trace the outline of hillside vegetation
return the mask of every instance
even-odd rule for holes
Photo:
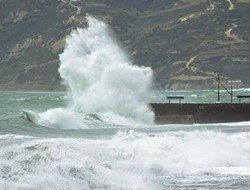
[[[250,0],[169,0],[165,1],[159,0],[84,0],[75,1],[65,0],[0,0],[0,88],[7,89],[41,89],[52,90],[61,88],[59,75],[57,71],[59,64],[58,55],[63,51],[66,36],[76,27],[87,27],[85,16],[87,13],[101,19],[110,25],[117,35],[118,39],[122,42],[124,48],[131,54],[131,58],[136,65],[150,66],[154,70],[155,86],[172,89],[205,88],[213,88],[215,81],[215,72],[223,72],[223,80],[234,79],[241,80],[244,87],[250,87]]]

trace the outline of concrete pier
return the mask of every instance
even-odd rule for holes
[[[181,124],[202,123],[214,123],[233,122],[250,121],[250,103],[239,104],[241,103],[216,103],[212,104],[190,103],[181,104],[169,103],[152,103],[150,105],[155,114],[155,124],[166,124],[177,123]]]

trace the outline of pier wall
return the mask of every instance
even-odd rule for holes
[[[183,104],[167,103],[152,103],[150,105],[155,114],[155,122],[160,124],[167,123],[189,123],[192,121],[195,123],[212,123],[233,122],[246,121],[250,121],[250,104],[240,104],[234,103],[236,104],[225,103],[205,104],[187,103]]]

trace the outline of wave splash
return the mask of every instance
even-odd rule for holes
[[[96,114],[103,120],[113,123],[129,125],[135,122],[144,123],[153,123],[154,114],[148,107],[146,103],[148,92],[151,87],[152,72],[150,68],[134,66],[128,57],[112,37],[112,33],[108,26],[103,22],[89,16],[87,16],[88,24],[88,29],[78,29],[72,32],[70,36],[66,40],[66,46],[63,53],[60,56],[60,63],[59,72],[61,77],[68,88],[68,94],[70,99],[68,108],[62,108],[51,110],[45,113],[40,114],[39,124],[48,125],[53,118],[59,118],[59,123],[66,123],[71,126],[71,120],[79,124],[81,119],[81,114],[85,113]],[[67,123],[65,118],[60,122],[60,118],[67,117]]]
[[[236,184],[249,185],[250,166],[250,133],[230,134],[206,131],[178,132],[150,135],[129,130],[128,132],[120,132],[111,139],[106,139],[90,140],[86,139],[68,138],[35,139],[28,141],[18,142],[19,145],[13,144],[1,147],[0,158],[0,184],[3,189],[12,189],[14,184],[14,189],[58,189],[90,189],[170,189],[171,185],[175,189],[207,189],[206,182],[209,181],[208,185],[212,185],[211,189],[223,189],[218,187],[221,183],[223,178],[227,179],[227,185],[228,189],[236,189]],[[241,180],[230,182],[231,178],[238,178]],[[190,183],[190,188],[180,187]],[[246,176],[245,183],[241,181]],[[170,183],[175,181],[175,185]],[[1,181],[2,178],[7,181]],[[13,159],[18,161],[12,162]],[[6,135],[2,138],[6,139]],[[178,180],[181,181],[179,185]]]

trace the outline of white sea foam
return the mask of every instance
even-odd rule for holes
[[[51,109],[47,111],[40,114],[39,113],[40,118],[37,123],[43,126],[48,126],[56,128],[65,129],[73,128],[74,129],[84,128],[88,128],[87,125],[84,124],[82,119],[79,114],[70,109],[64,108],[58,108],[54,109]]]
[[[0,140],[15,139],[28,139],[35,138],[35,137],[27,135],[23,135],[13,134],[7,134],[3,135],[0,135]]]
[[[153,135],[149,135],[133,131],[121,132],[111,139],[102,140],[74,139],[47,139],[39,140],[37,139],[1,147],[0,158],[0,186],[4,189],[81,189],[89,190],[90,189],[159,189],[160,184],[155,183],[156,179],[168,176],[184,175],[187,182],[189,176],[216,175],[248,175],[250,172],[250,133],[228,134],[223,133],[192,131],[194,132],[175,132]],[[215,179],[219,181],[220,177]],[[166,180],[171,179],[169,176]]]
[[[53,113],[53,117],[66,121],[65,112],[73,117],[72,113],[76,114],[89,113],[97,114],[104,119],[108,115],[107,121],[112,122],[120,117],[120,122],[124,121],[124,124],[130,123],[131,120],[144,123],[153,123],[154,114],[148,107],[146,103],[148,92],[151,87],[152,72],[150,68],[134,66],[128,57],[112,37],[111,32],[106,24],[93,18],[88,16],[88,29],[78,29],[72,32],[66,41],[66,46],[64,51],[60,56],[61,65],[59,69],[60,75],[64,82],[68,87],[68,91],[70,99],[69,106],[62,115],[63,110],[57,109],[40,115],[42,119],[45,124],[47,119],[53,119],[48,115]],[[66,122],[69,128],[76,126],[69,124],[74,121],[71,116],[68,122]],[[110,117],[113,113],[114,118]],[[78,128],[82,125],[77,125]],[[86,127],[83,124],[82,128]],[[49,120],[47,123],[51,123]]]

